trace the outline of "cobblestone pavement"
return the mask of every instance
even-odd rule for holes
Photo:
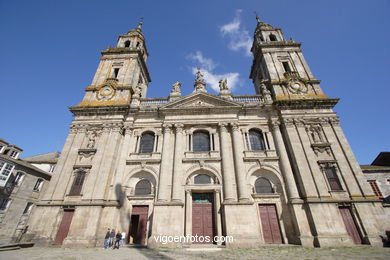
[[[70,249],[64,248],[44,248],[35,247],[17,250],[0,252],[0,260],[26,259],[31,260],[38,260],[53,259],[57,260],[64,259],[69,260],[94,259],[108,259],[113,260],[130,259],[143,260],[150,259],[169,260],[176,259],[181,260],[212,259],[257,259],[255,260],[282,259],[290,260],[297,259],[302,260],[315,259],[325,260],[336,259],[355,259],[353,260],[368,259],[372,260],[381,259],[390,259],[390,248],[353,247],[349,248],[320,248],[284,247],[269,247],[254,249],[223,249],[219,251],[189,251],[185,249],[160,249],[156,250],[144,248],[134,248],[124,247],[118,250],[95,248],[74,248]]]

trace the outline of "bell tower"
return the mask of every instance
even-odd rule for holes
[[[261,94],[268,89],[272,94],[274,100],[311,99],[323,99],[328,97],[322,91],[319,84],[321,82],[314,77],[302,53],[301,47],[301,43],[291,40],[286,40],[280,28],[275,28],[271,25],[263,22],[257,17],[257,26],[255,30],[253,44],[251,50],[254,56],[250,77],[254,83],[255,89],[257,94]]]
[[[148,85],[151,81],[146,63],[148,55],[145,39],[141,29],[142,27],[142,20],[136,29],[132,29],[125,34],[119,36],[115,47],[109,47],[101,52],[102,56],[91,85],[86,88],[86,92],[83,100],[77,107],[84,107],[115,106],[130,105],[132,95],[136,92],[140,92],[140,97],[145,97],[147,92]]]

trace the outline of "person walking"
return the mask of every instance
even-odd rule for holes
[[[120,242],[122,238],[122,235],[120,231],[119,231],[116,233],[115,240],[116,238],[115,243],[113,249],[119,249],[120,245]]]
[[[110,233],[109,242],[109,247],[112,247],[113,246],[116,233],[115,234],[115,229],[112,229]]]
[[[110,236],[110,228],[108,228],[107,232],[104,239],[104,247],[106,250],[109,246]]]

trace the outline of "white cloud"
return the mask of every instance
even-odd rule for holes
[[[252,44],[252,39],[249,34],[249,33],[246,29],[241,26],[241,14],[242,10],[238,9],[234,18],[233,21],[220,27],[220,31],[222,35],[227,37],[229,41],[228,46],[231,50],[237,51],[242,50],[244,51],[246,56],[250,56],[251,55],[250,51]]]
[[[201,66],[202,67],[208,70],[214,70],[217,65],[212,59],[207,58],[203,57],[203,55],[201,51],[196,51],[195,53],[191,53],[186,57],[188,58],[198,62]]]
[[[211,87],[214,91],[218,92],[220,91],[219,86],[219,81],[222,79],[227,79],[227,83],[229,88],[231,91],[235,89],[239,82],[239,73],[234,72],[234,73],[219,74],[215,74],[207,70],[203,69],[201,69],[201,71],[204,77],[204,79],[207,85]],[[195,76],[198,69],[194,67],[192,68],[192,72]]]
[[[194,53],[190,53],[187,58],[197,63],[198,67],[192,67],[192,72],[195,76],[199,66],[204,77],[205,83],[206,81],[207,86],[211,87],[214,91],[219,92],[219,81],[222,79],[227,79],[228,86],[231,91],[235,89],[239,83],[239,73],[234,72],[222,74],[216,74],[213,72],[217,64],[210,58],[204,57],[201,51],[197,51]]]

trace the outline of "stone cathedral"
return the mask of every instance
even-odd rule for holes
[[[159,236],[232,236],[233,241],[196,241],[231,247],[254,247],[266,244],[295,244],[309,247],[344,246],[359,244],[381,245],[380,235],[384,231],[379,220],[383,217],[380,203],[367,183],[340,126],[339,119],[333,109],[339,99],[330,98],[322,91],[319,80],[314,77],[301,51],[301,43],[285,39],[282,31],[258,19],[252,47],[253,62],[250,74],[257,95],[233,95],[226,80],[221,78],[219,95],[208,94],[201,70],[197,72],[192,93],[182,93],[180,81],[175,83],[166,98],[147,98],[148,85],[151,81],[147,64],[148,53],[141,25],[118,37],[117,45],[101,52],[102,56],[91,85],[85,89],[85,95],[80,104],[69,108],[74,117],[53,177],[30,219],[26,239],[41,245],[86,246],[102,246],[107,227],[126,232],[126,242],[156,247],[163,246],[176,247],[191,246],[192,241],[169,241],[166,245],[155,239]]]

